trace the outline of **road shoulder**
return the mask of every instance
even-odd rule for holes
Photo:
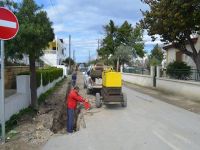
[[[195,113],[200,114],[200,102],[195,101],[191,99],[186,98],[182,96],[175,95],[171,93],[167,93],[162,91],[160,91],[154,88],[149,88],[133,84],[129,82],[123,82],[123,85],[127,87],[135,90],[141,93],[147,94],[157,99],[165,102],[176,106],[187,110]]]

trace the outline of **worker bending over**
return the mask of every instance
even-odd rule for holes
[[[79,88],[80,87],[76,86],[69,92],[67,99],[66,98],[67,112],[67,132],[69,133],[73,133],[75,116],[75,111],[77,106],[77,102],[86,103],[88,103],[88,100],[83,98],[83,97],[79,95]]]

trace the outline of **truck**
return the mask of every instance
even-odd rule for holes
[[[84,88],[88,89],[87,90],[87,94],[89,94],[93,92],[97,92],[101,90],[102,88],[102,73],[104,69],[104,65],[100,64],[96,64],[96,65],[88,67],[88,69],[84,74]]]

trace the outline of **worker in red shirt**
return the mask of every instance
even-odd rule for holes
[[[75,111],[77,106],[77,102],[87,103],[89,101],[83,98],[83,97],[79,95],[79,87],[77,86],[75,86],[74,89],[72,89],[69,93],[66,101],[67,109],[67,131],[68,133],[72,133],[74,128],[74,123]]]

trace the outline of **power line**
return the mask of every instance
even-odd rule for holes
[[[53,4],[52,0],[49,0],[51,5],[53,9],[55,9],[55,5]]]

